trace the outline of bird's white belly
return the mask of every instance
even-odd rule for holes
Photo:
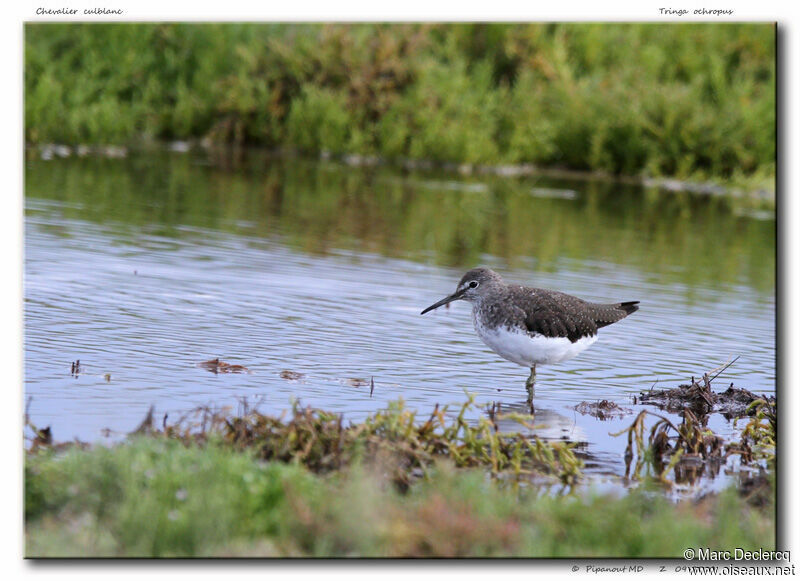
[[[564,361],[574,357],[594,343],[597,339],[597,335],[584,337],[573,343],[567,337],[560,337],[554,338],[541,335],[531,335],[520,330],[504,328],[497,329],[484,327],[477,318],[474,318],[476,331],[485,344],[505,359],[526,367],[530,367],[536,364],[550,364]]]

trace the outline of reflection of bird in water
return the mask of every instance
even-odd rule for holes
[[[541,439],[562,441],[583,442],[587,440],[587,434],[576,423],[574,417],[569,417],[554,410],[537,408],[534,415],[530,415],[530,407],[524,403],[512,404],[496,402],[486,409],[486,413],[493,422],[498,431],[508,433],[519,433],[527,435],[535,435]],[[516,419],[509,418],[508,415],[526,416],[524,424]]]

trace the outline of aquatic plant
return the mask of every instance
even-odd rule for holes
[[[745,461],[765,460],[770,468],[774,470],[776,463],[777,425],[777,411],[775,399],[764,398],[753,401],[747,408],[747,414],[749,418],[742,431],[739,446]],[[738,423],[739,418],[735,418],[734,425]]]
[[[170,424],[164,422],[163,429],[150,428],[149,434],[179,440],[185,443],[216,443],[242,450],[251,450],[259,459],[300,464],[317,473],[326,473],[364,462],[379,464],[391,473],[393,482],[405,491],[414,478],[424,476],[439,457],[449,459],[457,468],[486,467],[492,476],[512,477],[517,480],[532,476],[552,475],[565,485],[574,484],[580,476],[582,463],[575,455],[569,442],[547,442],[518,433],[503,433],[498,430],[497,419],[508,419],[524,425],[532,418],[515,414],[482,416],[475,422],[466,421],[465,414],[474,408],[474,398],[470,395],[454,416],[447,406],[436,406],[426,421],[418,422],[416,413],[406,408],[402,400],[390,403],[388,408],[370,415],[362,422],[345,424],[341,415],[306,407],[295,401],[289,418],[273,417],[254,411],[232,416],[202,408],[193,414]]]
[[[774,469],[775,463],[776,421],[775,400],[755,400],[744,413],[752,415],[738,440],[727,442],[705,426],[707,416],[697,416],[688,406],[681,411],[682,421],[677,425],[667,418],[646,410],[640,412],[629,427],[610,435],[615,436],[627,434],[628,442],[625,454],[626,476],[638,480],[647,479],[651,467],[654,478],[664,484],[693,482],[707,469],[717,473],[722,465],[730,456],[739,456],[741,464],[745,466],[758,465],[759,461],[767,461],[762,465]],[[645,441],[645,420],[648,416],[656,419]],[[674,469],[674,481],[669,479],[669,475]],[[634,457],[637,462],[631,467]]]

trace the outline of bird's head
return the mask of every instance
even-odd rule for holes
[[[456,300],[466,300],[472,303],[479,302],[486,293],[494,286],[503,283],[502,277],[490,269],[484,267],[480,267],[468,271],[461,279],[454,293],[431,305],[421,312],[423,315],[428,312]]]

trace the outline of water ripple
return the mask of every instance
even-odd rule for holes
[[[63,219],[56,206],[32,202],[26,226],[25,300],[25,345],[26,395],[33,396],[32,414],[39,423],[52,425],[57,438],[97,439],[102,428],[131,429],[153,403],[160,413],[177,413],[201,404],[236,405],[236,397],[263,397],[262,411],[280,413],[296,398],[356,420],[401,397],[424,414],[437,403],[462,402],[464,390],[475,394],[481,406],[497,400],[511,406],[523,402],[526,371],[499,358],[480,342],[472,329],[468,304],[456,303],[422,317],[419,310],[453,291],[462,271],[350,251],[315,257],[292,250],[276,240],[221,234],[196,228],[179,240],[148,234],[122,239],[114,228]],[[565,291],[594,301],[641,300],[641,310],[625,321],[603,329],[598,343],[575,360],[539,369],[536,404],[558,419],[559,430],[591,430],[577,419],[571,407],[585,400],[611,399],[624,404],[655,383],[674,386],[738,356],[739,360],[719,379],[758,392],[775,392],[774,301],[744,286],[712,287],[657,283],[642,273],[601,262],[578,263],[564,259],[552,272],[501,269],[508,280]],[[195,364],[216,357],[249,367],[250,375],[213,375]],[[620,455],[622,443],[596,445],[598,453]],[[70,377],[70,362],[80,359],[85,371],[77,378]],[[300,381],[287,381],[279,375],[286,369],[304,374]],[[375,378],[374,397],[368,389],[351,380]],[[592,428],[606,434],[621,423]]]

